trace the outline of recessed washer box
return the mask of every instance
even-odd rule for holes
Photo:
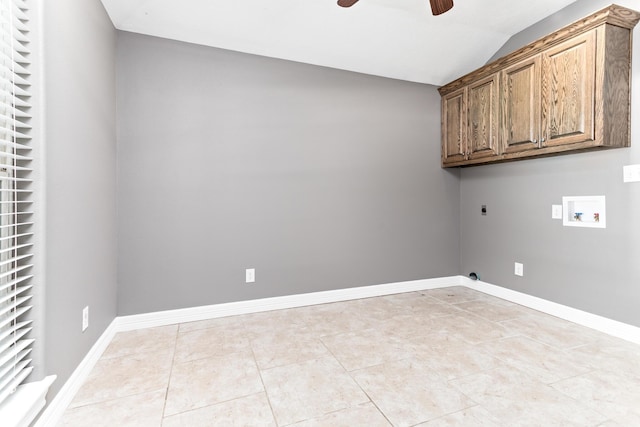
[[[606,228],[606,200],[605,196],[567,196],[563,198],[563,226],[595,228]]]

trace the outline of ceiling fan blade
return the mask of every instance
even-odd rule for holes
[[[453,5],[453,0],[430,0],[430,3],[433,15],[439,15],[446,12],[452,8],[454,4]]]
[[[337,3],[339,6],[347,8],[352,6],[359,0],[338,0]]]

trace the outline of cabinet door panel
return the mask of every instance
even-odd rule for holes
[[[540,120],[540,56],[535,56],[505,69],[502,73],[502,107],[504,152],[508,153],[525,151],[539,148]]]
[[[590,31],[543,53],[542,96],[542,126],[544,139],[543,146],[552,146],[576,143],[594,140],[594,107],[595,85],[595,31]]]
[[[498,120],[498,74],[470,85],[468,89],[468,142],[468,155],[470,159],[490,157],[499,155]]]
[[[466,159],[467,134],[467,92],[465,87],[448,95],[442,99],[442,163],[444,164],[461,161]]]

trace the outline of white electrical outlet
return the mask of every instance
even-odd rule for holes
[[[561,205],[552,205],[552,219],[562,219],[563,217],[563,206]]]
[[[521,263],[515,262],[514,270],[514,274],[517,276],[523,276],[523,264]]]
[[[627,183],[628,182],[640,182],[640,164],[635,165],[631,165],[623,166],[623,182]]]
[[[246,283],[254,283],[255,281],[255,268],[249,268],[251,269],[246,269],[245,278],[246,276]]]
[[[83,332],[88,328],[89,324],[89,307],[87,306],[83,309],[82,314],[82,330]]]

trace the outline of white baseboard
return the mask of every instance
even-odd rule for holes
[[[55,426],[94,366],[117,332],[127,331],[230,316],[328,303],[454,286],[463,286],[522,305],[617,337],[640,344],[640,328],[589,313],[512,290],[480,281],[474,281],[462,276],[447,277],[351,288],[220,304],[118,317],[116,317],[94,345],[37,421],[34,427],[46,427]]]
[[[95,365],[117,332],[114,320],[105,330],[80,363],[35,423],[33,427],[52,427],[57,425],[66,409],[69,405]]]
[[[522,305],[589,328],[638,344],[640,344],[640,328],[604,317],[570,307],[516,291],[484,282],[480,281],[474,281],[463,276],[460,276],[460,285]]]
[[[117,331],[125,331],[183,323],[222,317],[298,307],[394,294],[399,293],[455,286],[460,285],[460,276],[444,277],[445,278],[428,279],[334,290],[235,302],[173,310],[118,317],[115,321]]]

